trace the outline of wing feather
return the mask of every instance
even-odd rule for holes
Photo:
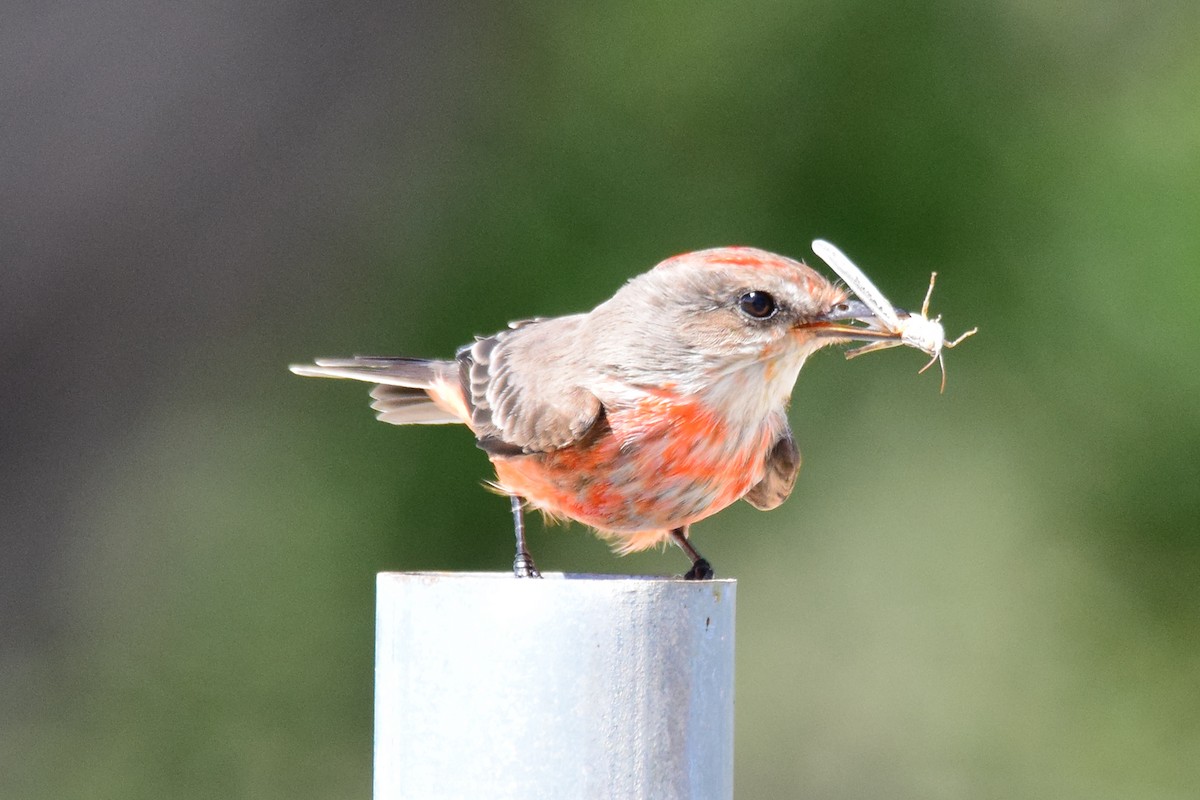
[[[482,339],[458,351],[460,373],[479,446],[493,455],[509,456],[557,450],[585,438],[604,416],[600,400],[582,385],[587,373],[576,336],[581,315],[516,323],[509,329]]]
[[[762,480],[748,491],[742,498],[759,510],[770,510],[780,505],[790,494],[796,481],[801,462],[800,454],[790,431],[785,428],[782,435],[768,452],[765,461],[766,471]]]

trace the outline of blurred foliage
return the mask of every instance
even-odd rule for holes
[[[1007,1],[999,4],[848,2],[512,4],[448,11],[442,50],[423,68],[436,86],[403,120],[409,144],[391,149],[387,125],[277,158],[309,160],[315,177],[336,153],[363,152],[376,192],[322,229],[274,232],[312,242],[232,325],[172,345],[187,369],[163,374],[149,405],[104,452],[94,452],[66,510],[83,536],[68,542],[49,593],[61,626],[52,639],[7,655],[0,733],[0,795],[7,797],[365,797],[370,792],[373,572],[392,569],[505,569],[511,555],[506,501],[479,489],[489,466],[463,429],[383,427],[370,418],[363,386],[303,381],[285,373],[287,362],[356,351],[449,356],[457,345],[521,317],[585,310],[668,254],[723,244],[752,244],[804,259],[815,236],[838,242],[898,305],[918,303],[932,268],[941,272],[934,303],[952,334],[977,323],[981,333],[948,355],[949,386],[942,397],[917,353],[893,351],[846,363],[833,351],[815,357],[799,379],[792,416],[806,465],[792,500],[771,515],[737,507],[697,526],[693,536],[720,573],[740,579],[737,783],[740,797],[1184,798],[1200,786],[1200,423],[1197,357],[1200,243],[1200,6]],[[532,525],[531,546],[543,570],[673,573],[685,565],[675,551],[617,559],[583,529]],[[403,85],[413,65],[341,64],[302,97],[315,115],[324,94],[353,93],[367,69]],[[280,58],[304,57],[303,40]]]

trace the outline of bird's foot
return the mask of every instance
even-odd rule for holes
[[[710,580],[715,577],[715,573],[710,564],[705,558],[699,558],[693,564],[691,569],[682,576],[686,580]]]
[[[541,578],[542,576],[528,552],[519,551],[514,559],[513,566],[513,572],[517,578]]]

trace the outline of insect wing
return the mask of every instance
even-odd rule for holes
[[[827,241],[819,239],[812,242],[812,248],[847,285],[875,314],[884,327],[890,330],[897,330],[901,328],[900,320],[893,306],[858,267],[835,246]]]

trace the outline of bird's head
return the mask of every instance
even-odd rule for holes
[[[750,247],[726,247],[687,253],[667,259],[648,272],[633,278],[611,299],[592,313],[593,325],[620,327],[627,335],[603,338],[637,348],[639,357],[630,359],[619,353],[604,354],[611,366],[634,363],[660,375],[663,370],[678,375],[688,375],[699,385],[728,374],[758,369],[764,378],[788,394],[806,357],[824,345],[858,339],[876,340],[887,334],[846,324],[856,320],[869,321],[872,313],[840,286],[798,261]]]

